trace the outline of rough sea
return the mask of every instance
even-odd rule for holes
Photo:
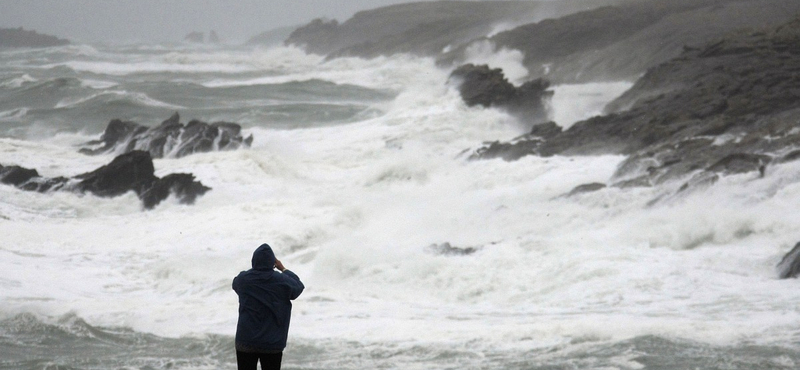
[[[499,110],[466,107],[447,79],[449,71],[429,59],[400,55],[369,60],[348,58],[329,60],[288,47],[268,49],[226,46],[74,45],[53,48],[0,50],[0,164],[36,168],[43,177],[74,176],[108,163],[114,155],[89,156],[78,153],[79,144],[98,138],[112,118],[154,126],[178,111],[183,120],[239,122],[254,139],[252,148],[155,160],[156,175],[188,171],[213,189],[189,206],[171,198],[147,212],[133,193],[112,199],[66,192],[35,193],[0,184],[0,369],[44,370],[135,369],[235,369],[233,338],[237,317],[237,297],[231,289],[231,278],[249,266],[252,251],[262,243],[270,243],[283,263],[301,277],[307,289],[294,305],[289,344],[284,354],[284,369],[620,369],[794,369],[800,366],[800,281],[777,279],[775,264],[800,238],[800,161],[769,167],[763,179],[751,173],[721,178],[714,186],[676,195],[680,181],[649,188],[612,188],[566,197],[576,185],[609,181],[623,156],[526,157],[518,161],[468,160],[469,154],[487,141],[510,140],[530,129]],[[631,87],[631,81],[554,86],[552,118],[563,127],[601,112],[603,105]],[[518,54],[485,55],[484,59],[525,79]],[[446,253],[445,243],[468,253]]]

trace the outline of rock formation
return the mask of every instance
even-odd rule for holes
[[[777,266],[778,277],[781,279],[792,278],[796,278],[800,273],[800,242],[798,242],[782,259]]]
[[[447,256],[463,256],[470,255],[478,251],[478,248],[472,247],[457,247],[453,246],[448,242],[440,244],[432,244],[427,247],[426,251],[433,254]]]
[[[617,186],[652,185],[692,175],[690,182],[713,183],[715,176],[752,172],[762,177],[768,165],[797,159],[800,136],[796,123],[800,115],[800,17],[788,23],[767,31],[737,33],[701,48],[687,48],[681,56],[650,70],[627,92],[609,106],[615,112],[576,123],[565,131],[551,134],[548,138],[531,134],[509,143],[494,143],[477,150],[474,157],[481,158],[501,157],[509,161],[531,153],[546,156],[555,155],[623,154],[629,156],[619,167],[613,179]]]
[[[237,149],[243,147],[248,147],[252,144],[253,136],[243,138],[241,134],[241,126],[235,123],[223,122],[208,123],[197,120],[192,120],[187,124],[180,123],[180,117],[177,112],[168,119],[164,121],[158,126],[149,128],[132,121],[124,121],[117,119],[110,121],[100,139],[86,143],[80,152],[85,154],[126,153],[136,150],[148,151],[153,158],[172,157],[182,157],[193,153]]]
[[[50,35],[40,34],[32,30],[25,30],[21,27],[17,28],[0,28],[0,47],[45,47],[66,45],[70,43],[68,40],[58,38]]]
[[[64,177],[50,178],[41,177],[35,169],[29,169],[18,166],[0,166],[0,183],[14,186],[23,190],[42,192],[63,190],[81,193],[89,193],[102,197],[116,197],[131,191],[135,192],[141,201],[145,209],[152,209],[171,194],[184,204],[193,204],[196,198],[204,194],[211,189],[196,181],[193,175],[184,173],[172,174],[159,178],[154,175],[155,170],[152,159],[149,153],[144,151],[134,151],[115,157],[112,162],[93,171],[68,178]]]
[[[612,3],[619,0],[595,0],[591,1],[518,1],[484,2],[454,1],[420,2],[393,5],[360,12],[341,24],[337,21],[317,19],[293,32],[287,40],[287,44],[303,47],[308,52],[332,57],[347,56],[373,57],[398,53],[407,53],[426,56],[438,55],[445,49],[491,33],[498,24],[521,24],[540,20],[545,16],[553,17]]]
[[[205,40],[205,36],[203,32],[197,31],[193,31],[188,34],[184,37],[184,41],[190,42],[193,43],[203,43]]]
[[[486,65],[479,65],[467,64],[459,67],[451,73],[450,80],[456,84],[463,99],[468,106],[498,107],[506,110],[526,122],[533,123],[540,123],[546,121],[548,117],[548,104],[553,92],[548,90],[549,82],[539,79],[526,82],[518,88],[512,85],[505,77],[501,69],[491,69]]]

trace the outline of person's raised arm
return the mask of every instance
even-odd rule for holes
[[[293,300],[297,298],[301,294],[304,289],[304,285],[296,274],[289,270],[285,268],[285,267],[280,260],[276,259],[274,267],[290,278],[290,287],[291,285],[290,299]]]

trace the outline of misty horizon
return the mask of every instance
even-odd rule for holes
[[[38,0],[34,1],[7,1],[2,4],[0,14],[0,28],[23,28],[79,42],[166,42],[181,41],[190,32],[202,32],[207,35],[212,30],[218,34],[222,42],[239,43],[261,33],[279,28],[300,26],[318,18],[336,19],[341,22],[346,20],[359,11],[372,9],[393,4],[415,2],[411,0],[357,0],[335,3],[317,0],[290,1],[280,0],[261,1],[255,0],[245,0],[234,2],[218,0],[203,1],[183,0],[165,2],[153,0],[124,0],[109,2],[86,0]]]

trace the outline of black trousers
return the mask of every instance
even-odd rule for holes
[[[237,351],[236,350],[238,370],[257,370],[257,364],[260,360],[262,370],[280,370],[282,358],[282,352],[274,353],[249,353]]]

